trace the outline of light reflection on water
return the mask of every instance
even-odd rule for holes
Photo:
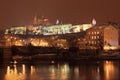
[[[104,77],[105,75],[104,79],[107,80],[115,80],[115,76],[117,79],[118,75],[117,77],[118,74],[117,73],[120,73],[120,72],[118,72],[119,70],[118,66],[116,66],[114,62],[110,61],[105,61],[103,65],[104,67]]]
[[[22,68],[22,73],[21,71],[19,72],[16,66],[16,65],[11,66],[7,66],[7,72],[6,70],[5,80],[25,80],[25,74],[26,76],[25,71],[25,65],[23,63]]]
[[[0,72],[7,71],[1,75],[0,75],[1,80],[2,79],[1,77],[4,77],[4,80],[120,80],[120,76],[119,78],[120,72],[120,62],[118,61],[103,61],[99,62],[87,62],[71,63],[64,63],[48,64],[41,64],[43,63],[37,64],[32,64],[28,63],[22,64],[17,63],[19,64],[10,65],[6,66],[6,71],[4,67],[3,69],[4,70]],[[0,70],[2,70],[1,68]]]

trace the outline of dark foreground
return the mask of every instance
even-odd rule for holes
[[[0,80],[120,80],[120,62],[119,60],[116,60],[112,61],[87,61],[69,62],[61,62],[51,61],[47,61],[41,62],[43,61],[29,62],[31,61],[16,63],[13,64],[5,61],[1,63],[0,64]]]

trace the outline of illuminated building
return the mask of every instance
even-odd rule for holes
[[[11,27],[10,29],[6,29],[5,34],[23,34],[21,35],[26,34],[26,26],[19,26],[17,27]]]
[[[60,24],[56,25],[47,26],[35,25],[19,26],[21,27],[17,26],[19,27],[15,26],[17,27],[11,27],[10,29],[6,29],[5,34],[20,34],[18,35],[22,34],[20,35],[26,35],[24,34],[29,35],[55,35],[59,34],[74,33],[78,33],[82,31],[86,31],[88,29],[92,27],[92,24],[85,24],[79,25],[65,24]]]
[[[33,21],[33,25],[19,26],[15,26],[8,29],[6,29],[5,34],[12,34],[19,35],[17,34],[22,35],[53,35],[71,33],[78,33],[82,31],[85,31],[90,28],[96,25],[96,21],[97,20],[93,19],[91,24],[81,24],[77,25],[67,24],[63,24],[61,23],[60,25],[58,18],[55,25],[52,25],[48,19],[43,16],[41,16],[43,17],[39,19],[39,18],[36,17],[38,16],[35,16]]]
[[[92,24],[82,24],[78,25],[66,24],[59,24],[59,20],[57,20],[55,25],[48,25],[47,22],[49,23],[48,19],[47,19],[43,17],[40,19],[39,20],[36,16],[34,19],[33,25],[19,26],[12,27],[8,29],[6,29],[5,34],[5,36],[6,46],[10,46],[14,45],[19,46],[25,46],[29,44],[30,43],[34,46],[44,46],[48,47],[51,46],[49,47],[53,46],[56,47],[65,48],[65,49],[69,47],[70,45],[74,46],[75,44],[75,47],[81,47],[81,43],[83,46],[85,43],[86,42],[84,37],[82,36],[81,38],[81,34],[83,31],[83,33],[88,29],[92,27],[94,25]],[[71,37],[76,36],[73,38]],[[95,23],[94,20],[93,22]],[[72,44],[75,43],[74,45]],[[86,34],[82,34],[84,35]],[[51,43],[52,42],[54,43]]]
[[[91,24],[80,24],[76,25],[68,24],[59,24],[59,20],[57,20],[55,25],[47,25],[48,19],[44,18],[43,16],[42,19],[38,19],[36,16],[34,19],[33,25],[20,26],[12,27],[8,29],[6,29],[5,34],[5,36],[6,46],[10,46],[14,45],[19,46],[25,46],[29,44],[30,43],[34,46],[52,47],[68,48],[71,46],[78,47],[82,49],[84,48],[85,49],[87,45],[87,48],[97,49],[98,48],[106,50],[111,50],[118,49],[120,44],[120,37],[119,32],[120,34],[120,28],[119,30],[118,26],[110,24],[106,24],[98,26],[96,26],[96,21],[97,20],[93,19]],[[84,34],[80,35],[82,34],[80,33],[86,33]]]
[[[119,29],[117,27],[110,25],[104,25],[100,26],[95,26],[89,29],[88,29],[86,33],[87,33],[86,36],[87,42],[89,46],[91,46],[98,47],[103,46],[103,49],[106,50],[112,50],[120,48],[119,47]]]
[[[85,31],[90,28],[91,28],[96,25],[96,21],[97,20],[93,19],[91,24],[86,24],[74,25],[72,26],[71,30],[75,33],[83,31]]]
[[[91,25],[93,24],[81,24],[83,25],[79,25],[83,28],[83,31],[85,31],[93,26]]]
[[[65,25],[61,24],[63,25],[55,25],[44,27],[42,29],[43,35],[54,35],[59,34],[72,33],[71,31],[70,33],[70,30],[72,26],[72,24],[63,24]]]

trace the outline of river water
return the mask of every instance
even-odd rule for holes
[[[53,61],[49,62],[33,62],[19,63],[19,62],[15,64],[1,63],[0,64],[0,80],[120,80],[120,61],[86,61],[70,62],[63,62],[57,63]]]

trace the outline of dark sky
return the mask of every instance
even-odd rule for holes
[[[0,0],[0,27],[3,26],[20,25],[27,25],[32,23],[33,19],[33,18],[36,14],[39,17],[43,16],[47,17],[50,21],[55,22],[57,18],[58,19],[60,20],[64,23],[90,23],[93,17],[96,19],[98,24],[110,21],[112,21],[120,23],[120,0]]]

